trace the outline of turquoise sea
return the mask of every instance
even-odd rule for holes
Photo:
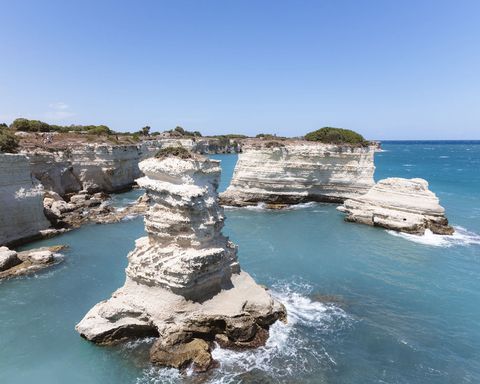
[[[0,283],[0,383],[195,383],[450,383],[480,383],[480,142],[384,142],[382,152],[376,154],[376,179],[392,176],[425,178],[439,198],[457,232],[451,237],[427,236],[422,238],[391,233],[382,229],[344,222],[343,217],[331,204],[307,204],[283,211],[268,211],[258,207],[226,210],[227,222],[224,230],[239,247],[239,257],[242,267],[270,289],[288,307],[289,325],[274,325],[267,346],[256,351],[238,352],[215,349],[214,356],[220,361],[220,369],[198,376],[150,366],[146,358],[150,340],[141,340],[114,347],[98,347],[80,338],[73,327],[95,303],[109,297],[112,292],[123,284],[127,253],[134,247],[134,240],[143,234],[143,220],[137,218],[117,224],[88,226],[52,239],[30,244],[28,248],[51,244],[66,244],[71,247],[65,253],[65,262],[47,271],[30,276]],[[225,189],[236,162],[236,155],[212,156],[222,160],[223,173],[221,189]],[[116,197],[116,204],[124,204],[142,192],[133,191]]]

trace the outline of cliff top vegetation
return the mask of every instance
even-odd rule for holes
[[[188,159],[193,158],[193,156],[191,152],[182,146],[174,146],[172,147],[166,147],[161,149],[156,153],[155,157],[159,159],[163,159],[169,157],[178,157],[182,159]]]
[[[348,129],[339,128],[331,127],[324,127],[317,130],[306,134],[305,139],[309,141],[315,141],[324,143],[339,144],[368,145],[369,141],[365,140],[363,136],[356,132]]]
[[[9,130],[6,124],[0,124],[0,152],[9,153],[16,153],[18,150],[19,144],[18,140],[10,129]]]
[[[175,129],[168,131],[166,131],[172,135],[172,136],[183,137],[185,136],[190,137],[202,137],[202,134],[198,131],[188,131],[183,128],[179,126],[178,125]]]
[[[10,128],[17,131],[30,132],[57,132],[61,133],[74,132],[86,132],[90,134],[94,134],[98,135],[103,134],[110,134],[114,133],[110,128],[104,125],[75,125],[65,126],[53,125],[43,122],[39,120],[31,120],[23,118],[16,118],[10,126]]]

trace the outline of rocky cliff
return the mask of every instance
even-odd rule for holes
[[[243,152],[239,156],[230,186],[221,196],[222,203],[227,205],[242,206],[262,202],[273,204],[292,204],[311,201],[340,202],[347,198],[366,193],[374,183],[373,177],[374,171],[374,147],[324,144],[304,141],[294,141],[269,141],[265,142],[253,141],[247,141],[243,143]]]
[[[49,227],[49,223],[46,219],[43,212],[43,198],[44,190],[42,185],[32,176],[29,165],[28,160],[25,156],[17,154],[0,154],[0,245],[5,244],[13,243],[23,239],[35,237],[43,230]]]
[[[128,189],[141,174],[138,164],[141,160],[154,156],[159,149],[168,146],[181,146],[194,152],[201,153],[225,153],[231,149],[228,143],[222,143],[214,139],[163,139],[159,140],[149,140],[136,145],[83,144],[72,148],[48,152],[44,150],[37,149],[24,152],[30,158],[30,164],[33,174],[44,186],[46,190],[54,191],[62,196],[71,193],[76,193],[83,190],[92,193],[101,191],[110,193],[122,191]]]
[[[364,195],[346,200],[339,209],[347,214],[345,221],[356,222],[414,234],[424,234],[427,228],[436,234],[451,234],[455,231],[448,224],[444,208],[439,204],[439,200],[434,193],[429,190],[427,181],[419,178],[410,179],[396,178],[387,178],[378,182]]]
[[[196,156],[186,160],[170,156],[162,160],[154,158],[140,162],[140,168],[144,175],[137,183],[146,190],[152,202],[151,206],[145,217],[145,227],[148,235],[137,240],[135,249],[128,255],[125,284],[107,300],[99,303],[90,310],[76,328],[82,336],[96,343],[108,343],[133,337],[152,335],[160,337],[151,349],[151,361],[164,365],[183,368],[192,363],[197,370],[207,370],[212,364],[211,350],[213,339],[225,347],[251,347],[261,345],[267,338],[269,325],[286,315],[283,306],[277,302],[245,272],[241,270],[237,260],[236,247],[221,232],[224,220],[223,211],[218,202],[217,188],[220,174],[219,162]]]
[[[73,193],[83,190],[90,192],[96,192],[100,191],[113,192],[124,190],[130,187],[136,178],[140,176],[138,165],[142,152],[140,147],[135,145],[114,146],[104,145],[86,145],[76,148],[51,153],[43,151],[28,152],[33,174],[42,182],[46,189],[51,190],[63,196],[68,193]]]

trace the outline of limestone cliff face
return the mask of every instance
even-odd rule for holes
[[[45,217],[43,211],[43,195],[44,191],[42,185],[32,176],[27,158],[23,155],[15,154],[0,154],[0,245],[14,242],[38,235],[40,231],[48,228],[50,224]]]
[[[230,186],[221,196],[222,204],[240,206],[261,202],[273,204],[292,204],[309,201],[341,202],[347,198],[366,193],[374,183],[373,177],[374,171],[374,147],[356,147],[345,145],[335,145],[316,143],[304,141],[292,141],[284,142],[278,141],[264,142],[252,141],[243,143],[243,152],[239,156]]]
[[[434,234],[451,234],[455,231],[448,224],[444,208],[439,204],[439,200],[434,193],[429,190],[427,181],[419,178],[410,179],[396,178],[387,178],[378,182],[364,195],[346,200],[339,209],[347,214],[345,221],[356,222],[414,234],[424,234],[426,229],[430,229]]]
[[[145,335],[158,335],[159,337],[152,350],[152,362],[181,368],[193,362],[197,369],[204,370],[211,366],[210,342],[215,339],[224,346],[252,347],[265,341],[269,325],[286,314],[283,306],[277,302],[245,272],[240,270],[236,254],[236,247],[221,232],[224,218],[222,209],[218,202],[217,188],[220,172],[219,162],[197,157],[191,159],[182,159],[171,157],[161,160],[153,158],[139,163],[144,176],[137,183],[146,190],[152,204],[145,217],[145,227],[148,235],[137,240],[135,249],[129,254],[125,285],[114,293],[111,298],[98,304],[90,310],[76,328],[83,337],[98,343],[106,343],[121,339]]]
[[[40,150],[31,151],[25,153],[29,158],[32,171],[34,175],[44,186],[46,190],[54,191],[62,196],[69,193],[74,193],[84,190],[90,192],[117,192],[129,188],[141,174],[138,164],[140,161],[154,156],[160,148],[167,146],[181,146],[197,153],[221,153],[226,152],[233,148],[226,144],[221,145],[214,140],[199,139],[195,140],[189,139],[162,139],[158,140],[149,140],[137,145],[98,145],[94,144],[88,145],[83,145],[67,150],[61,150],[54,152],[48,152]]]
[[[132,185],[135,179],[140,176],[138,165],[142,151],[137,145],[118,146],[100,145],[86,145],[66,151],[60,151],[52,153],[41,151],[28,152],[33,173],[42,183],[46,188],[62,195],[83,190],[94,192],[98,191],[113,192],[123,190]]]

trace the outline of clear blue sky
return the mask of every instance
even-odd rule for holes
[[[0,0],[0,121],[10,122],[17,117],[33,118],[59,124],[106,124],[117,130],[137,130],[148,123],[155,131],[169,129],[178,125],[207,134],[234,133],[255,134],[261,132],[292,136],[299,135],[326,125],[355,129],[371,139],[480,139],[480,1],[454,0],[301,1],[224,0],[118,1],[45,1]]]

